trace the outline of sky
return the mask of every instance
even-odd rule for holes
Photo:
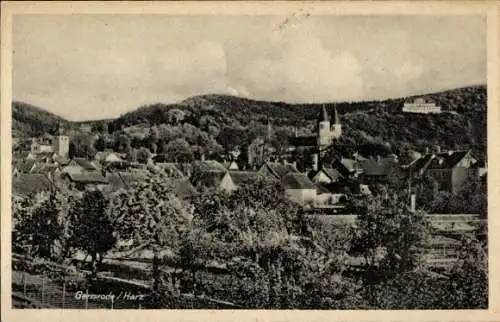
[[[419,94],[470,85],[486,84],[486,18],[478,15],[376,15],[366,16],[311,15],[302,10],[290,15],[95,15],[16,15],[13,22],[13,99],[33,104],[71,120],[112,118],[145,104],[179,102],[193,95],[212,93],[228,94],[257,99],[290,102],[324,102],[357,101],[398,97]]]

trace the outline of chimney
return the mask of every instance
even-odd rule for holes
[[[416,196],[415,194],[411,194],[410,205],[410,210],[411,212],[415,212],[416,204]]]
[[[377,163],[380,163],[381,158],[380,155],[377,155]]]
[[[316,171],[318,170],[319,162],[319,158],[318,154],[313,154],[313,170]]]
[[[205,155],[203,152],[201,155],[201,161],[205,161]]]

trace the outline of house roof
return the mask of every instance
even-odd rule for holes
[[[199,186],[208,187],[218,187],[222,181],[222,180],[227,173],[228,172],[216,171],[199,171],[193,175],[191,179],[191,183],[196,187],[201,187]]]
[[[145,180],[148,176],[149,175],[148,171],[134,170],[136,171],[126,171],[118,172],[122,180],[127,187],[137,182]]]
[[[315,183],[316,187],[316,190],[318,194],[326,194],[324,193],[328,194],[332,192],[326,187],[323,184],[319,183]]]
[[[454,167],[463,159],[469,154],[469,151],[450,151],[449,153],[447,152],[436,154],[434,158],[430,162],[427,169],[450,169]]]
[[[35,159],[39,160],[41,159],[52,158],[55,154],[55,152],[53,151],[45,151],[41,152],[34,154]]]
[[[277,162],[266,162],[263,166],[268,168],[273,175],[277,178],[281,179],[282,178],[289,173],[297,173],[299,172],[295,166],[291,164],[287,163],[288,164],[284,164]]]
[[[357,161],[353,159],[346,158],[342,158],[340,162],[342,163],[342,165],[350,171],[354,171],[356,169],[355,166],[355,165]]]
[[[349,168],[340,160],[336,158],[335,158],[331,164],[330,168],[337,170],[343,177],[349,177],[349,175],[354,171]],[[353,169],[355,169],[355,167],[353,164]]]
[[[454,167],[464,158],[471,152],[469,151],[452,151],[450,152],[444,152],[436,154],[427,154],[409,164],[408,168],[416,173],[428,169],[450,169]]]
[[[96,167],[88,160],[84,158],[74,158],[70,161],[75,163],[86,170],[96,170]]]
[[[117,160],[121,161],[125,161],[121,158],[120,154],[113,151],[104,151],[100,152],[97,152],[95,156],[95,159],[100,161],[104,161],[110,156],[114,156]]]
[[[61,165],[65,165],[70,164],[68,163],[72,161],[68,158],[60,156],[55,156],[53,160]]]
[[[230,171],[229,174],[230,175],[233,182],[236,186],[238,186],[246,184],[253,183],[259,180],[260,176],[261,175],[257,172],[251,171]]]
[[[42,174],[20,174],[17,176],[12,178],[12,193],[18,195],[24,196],[28,196],[36,193],[42,191],[47,191],[51,190],[54,186],[52,182],[46,175]]]
[[[282,182],[283,185],[285,189],[315,189],[317,188],[315,184],[304,174],[300,173],[289,173],[283,177]]]
[[[15,167],[17,167],[20,172],[22,172],[26,173],[30,172],[32,168],[36,165],[36,160],[32,160],[32,159],[30,160],[26,160],[15,165]]]
[[[101,183],[103,184],[108,183],[108,180],[104,177],[102,175],[99,171],[84,171],[86,172],[76,173],[66,173],[66,174],[70,179],[71,181],[81,183]]]
[[[336,169],[332,168],[323,168],[322,170],[327,176],[333,180],[336,180],[343,177],[341,173]]]

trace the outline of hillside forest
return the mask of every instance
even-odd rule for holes
[[[92,158],[97,151],[109,149],[128,154],[130,159],[143,159],[149,153],[160,153],[176,157],[178,162],[198,158],[200,154],[220,156],[237,147],[243,151],[257,137],[270,138],[270,143],[277,148],[287,145],[287,137],[295,135],[309,135],[315,131],[316,123],[321,104],[291,104],[280,102],[260,101],[231,96],[210,94],[191,97],[177,104],[158,103],[142,106],[115,119],[74,122],[67,121],[40,108],[21,102],[12,102],[12,133],[21,146],[30,143],[22,139],[55,133],[60,123],[70,136],[73,156]],[[379,155],[383,156],[393,153],[399,156],[402,162],[409,161],[408,156],[411,150],[423,152],[425,148],[439,145],[443,149],[471,149],[475,157],[483,161],[486,157],[486,114],[487,98],[485,86],[474,86],[419,96],[442,107],[445,112],[437,115],[411,114],[401,112],[402,104],[416,97],[407,97],[377,101],[357,102],[325,103],[327,109],[335,106],[339,112],[344,132],[337,145],[339,152],[347,156],[356,151],[367,157]],[[244,163],[246,154],[242,153],[240,162]]]

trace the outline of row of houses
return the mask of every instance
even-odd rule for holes
[[[320,164],[316,161],[311,170],[305,173],[299,171],[292,162],[266,162],[258,169],[250,171],[240,171],[234,162],[222,163],[212,160],[205,160],[188,163],[169,163],[159,155],[152,158],[147,165],[127,162],[122,155],[112,151],[98,152],[93,161],[80,158],[66,159],[53,152],[28,153],[25,159],[15,163],[13,169],[15,187],[25,187],[20,190],[35,190],[41,185],[50,186],[51,182],[64,182],[69,186],[81,190],[96,186],[102,189],[116,189],[127,186],[127,177],[140,179],[148,175],[162,173],[165,177],[183,185],[183,191],[189,191],[193,194],[209,190],[219,190],[231,193],[243,185],[262,178],[277,180],[289,198],[302,204],[309,204],[318,207],[338,206],[345,199],[346,187],[351,193],[370,194],[369,186],[378,183],[388,183],[395,174],[403,178],[414,180],[427,174],[435,178],[443,190],[457,192],[471,177],[479,175],[481,171],[479,164],[472,156],[470,151],[452,151],[428,153],[417,157],[409,165],[400,165],[397,156],[391,155],[385,158],[365,158],[357,153],[350,158],[339,157],[330,164]],[[41,184],[33,185],[31,189],[26,188],[32,180],[38,180]]]

